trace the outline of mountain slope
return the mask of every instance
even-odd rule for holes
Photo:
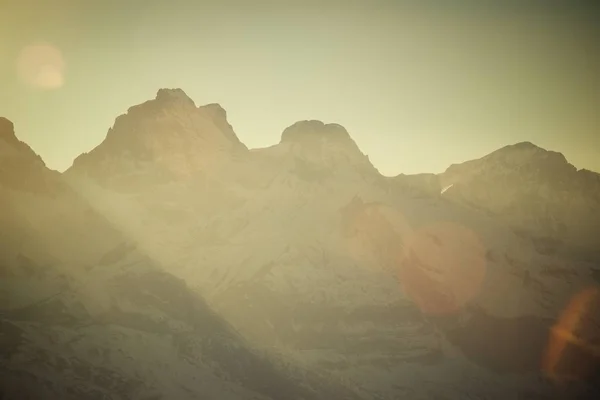
[[[173,179],[184,179],[198,172],[218,168],[222,162],[228,161],[227,155],[242,155],[248,150],[239,140],[227,121],[225,111],[217,104],[196,107],[193,101],[180,89],[160,89],[157,94],[156,98],[130,108],[127,113],[118,117],[101,145],[89,152],[78,156],[69,172],[75,172],[81,175],[88,176],[114,189],[126,190],[145,182],[167,182]]]
[[[490,185],[489,192],[500,191],[489,177],[506,176],[502,184],[513,192],[512,202],[526,210],[522,178],[533,188],[548,186],[555,175],[543,172],[555,164],[566,170],[560,157],[518,147],[449,169],[445,175],[382,177],[341,125],[302,120],[283,131],[280,143],[268,148],[248,150],[237,139],[220,108],[211,105],[198,108],[181,90],[160,91],[157,97],[119,117],[103,143],[79,159],[61,179],[77,199],[101,219],[89,224],[69,214],[55,227],[71,224],[71,234],[51,240],[76,243],[68,250],[55,251],[57,259],[77,260],[67,274],[67,291],[54,298],[53,310],[65,309],[85,347],[102,347],[110,355],[103,365],[128,382],[135,377],[134,389],[117,389],[111,394],[136,398],[150,395],[227,398],[277,398],[283,390],[287,398],[353,398],[355,387],[364,398],[573,398],[589,388],[583,376],[575,383],[559,386],[546,375],[572,373],[555,360],[547,366],[548,344],[557,338],[554,327],[568,304],[594,282],[594,264],[572,253],[549,254],[501,218],[506,208],[486,206],[494,197],[472,197],[479,185]],[[561,355],[594,369],[594,356],[565,345]],[[22,321],[13,315],[5,324],[40,324],[43,307]],[[23,210],[13,223],[22,227],[36,215],[33,208]],[[142,364],[112,361],[120,348]],[[36,225],[32,229],[44,243],[57,235]],[[75,358],[90,361],[70,345],[64,344]],[[532,227],[545,232],[545,224],[532,220]],[[97,235],[83,241],[77,236],[88,231]],[[51,204],[46,197],[35,197],[35,204]],[[97,337],[119,337],[112,342],[98,341]],[[590,215],[599,208],[590,202]],[[54,332],[69,337],[62,327]],[[203,376],[200,384],[189,376]],[[146,348],[160,350],[141,355]],[[541,196],[540,204],[552,204]]]
[[[12,122],[0,116],[0,184],[5,187],[34,193],[53,192],[59,190],[60,185],[57,172],[51,171],[45,167],[43,160],[26,144],[17,139]]]
[[[540,148],[530,143],[526,142],[505,147],[479,159],[452,166],[440,176],[442,187],[451,187],[443,194],[446,198],[461,202],[490,212],[509,223],[514,228],[540,239],[546,239],[546,251],[574,248],[582,254],[586,252],[593,257],[597,257],[600,216],[596,211],[600,206],[600,175],[586,170],[578,170],[566,160],[562,154]]]
[[[255,349],[205,303],[200,296],[141,250],[128,234],[102,215],[62,178],[39,163],[30,182],[50,176],[61,189],[60,193],[37,191],[34,197],[27,188],[0,185],[1,200],[5,206],[0,214],[3,228],[0,245],[1,296],[0,321],[2,332],[0,339],[1,394],[7,399],[37,398],[52,399],[83,399],[106,398],[117,399],[154,398],[275,399],[283,392],[287,398],[309,399],[324,398],[358,398],[357,394],[335,379],[327,378]],[[21,146],[26,156],[39,159],[34,153]]]

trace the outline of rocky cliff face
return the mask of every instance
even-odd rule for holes
[[[407,193],[409,193],[415,196],[434,197],[440,196],[443,189],[439,177],[435,174],[425,174],[409,175],[401,174],[393,178],[393,187],[397,190],[401,190]]]
[[[590,314],[593,294],[577,301],[594,280],[595,265],[571,253],[551,254],[514,229],[519,215],[543,211],[554,218],[564,204],[577,208],[565,193],[580,190],[592,217],[598,208],[591,199],[598,175],[573,169],[563,157],[528,144],[511,146],[483,158],[449,168],[445,174],[383,178],[341,125],[303,120],[286,128],[278,145],[249,151],[237,139],[219,105],[197,106],[181,90],[160,90],[156,99],[135,107],[118,119],[103,143],[78,159],[67,173],[57,177],[73,194],[56,198],[38,195],[23,203],[26,191],[0,183],[17,213],[4,215],[26,246],[15,246],[14,234],[1,236],[3,261],[11,273],[4,296],[12,301],[0,318],[6,332],[0,366],[10,379],[2,383],[14,392],[38,389],[59,398],[202,398],[329,399],[464,398],[567,398],[585,394],[595,363],[590,336],[598,330],[586,319],[577,329],[560,325],[566,306],[573,302],[579,314]],[[551,225],[540,217],[528,216],[527,228],[545,232]],[[577,382],[559,386],[549,376],[570,374]],[[564,360],[570,357],[584,369],[574,372]],[[513,215],[508,226],[502,218]]]
[[[101,145],[76,159],[68,174],[78,176],[88,176],[108,187],[123,189],[134,187],[141,183],[167,183],[174,180],[186,179],[210,170],[219,168],[223,162],[229,161],[229,157],[244,154],[248,150],[239,140],[227,120],[225,111],[217,104],[196,107],[193,101],[180,89],[161,89],[153,100],[131,107],[127,113],[118,117]]]
[[[5,118],[0,117],[0,184],[7,188],[37,193],[47,192],[45,193],[55,192],[60,190],[60,184],[57,178],[59,174],[46,168],[42,159],[26,144],[17,139],[15,135],[13,123]]]
[[[284,130],[279,144],[270,148],[255,151],[258,159],[269,160],[270,164],[268,168],[275,168],[287,175],[305,182],[312,182],[319,185],[324,184],[332,179],[376,179],[380,175],[366,155],[362,153],[345,128],[337,124],[327,124],[320,121],[311,120],[296,122]],[[259,174],[264,175],[264,171]]]
[[[223,399],[274,399],[284,393],[286,398],[301,399],[331,398],[335,399],[358,398],[356,394],[342,385],[290,365],[253,348],[240,337],[226,321],[212,311],[200,297],[174,276],[155,267],[152,262],[127,246],[118,246],[97,267],[88,271],[84,280],[67,284],[57,293],[27,306],[14,309],[3,315],[3,351],[1,358],[3,396],[7,398],[86,399],[102,398],[119,399],[144,398]]]
[[[53,176],[65,189],[59,196],[21,186],[11,186],[18,179],[0,182],[2,231],[0,237],[0,322],[2,329],[0,340],[0,387],[3,398],[86,399],[174,398],[191,399],[275,399],[282,393],[290,399],[347,399],[359,398],[358,393],[335,377],[324,377],[276,354],[270,354],[248,342],[204,301],[201,295],[171,273],[145,250],[148,243],[144,237],[131,237],[136,229],[128,229],[100,208],[68,180],[48,170],[29,148],[11,136],[12,142],[34,163],[37,174]],[[16,157],[11,148],[0,159],[6,165],[6,156]]]
[[[295,147],[312,160],[316,162],[322,162],[324,166],[335,167],[335,163],[366,164],[370,164],[367,158],[360,150],[345,128],[337,124],[326,124],[320,121],[310,120],[312,121],[300,121],[295,123],[284,130],[281,137],[281,144]]]
[[[504,220],[519,231],[548,241],[547,247],[574,247],[591,252],[597,248],[597,240],[600,224],[600,216],[591,210],[597,210],[600,205],[600,175],[590,171],[578,170],[566,160],[562,154],[540,148],[530,143],[521,143],[506,147],[480,159],[452,166],[439,177],[444,187],[452,186],[444,193],[444,197],[491,213]]]

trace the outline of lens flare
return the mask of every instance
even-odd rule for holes
[[[400,262],[399,279],[406,293],[420,308],[425,313],[431,315],[439,315],[450,314],[458,311],[470,300],[478,294],[485,276],[486,265],[485,260],[485,249],[475,233],[465,227],[449,222],[443,222],[431,225],[418,230],[412,237]]]
[[[410,237],[411,227],[402,213],[398,210],[383,204],[375,203],[364,203],[356,198],[342,210],[343,225],[342,229],[347,246],[348,252],[356,261],[364,265],[377,265],[384,269],[391,269],[396,270],[398,261],[403,249],[403,241]]]
[[[551,331],[547,348],[542,361],[542,370],[549,376],[560,382],[570,380],[586,379],[592,374],[596,373],[600,363],[600,288],[589,288],[574,296]]]
[[[48,44],[35,44],[27,46],[21,50],[17,60],[17,73],[22,82],[32,87],[47,90],[56,89],[62,87],[64,83],[66,64],[62,54],[59,49],[52,45]]]

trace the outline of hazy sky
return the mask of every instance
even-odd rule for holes
[[[301,119],[319,119],[342,124],[383,174],[440,172],[452,163],[479,157],[507,144],[525,140],[563,153],[578,167],[600,171],[600,15],[594,3],[574,0],[434,1],[371,0],[321,1],[188,1],[0,0],[0,115],[15,121],[18,136],[40,154],[51,168],[65,170],[77,155],[100,144],[116,117],[131,106],[154,97],[159,87],[181,87],[199,105],[218,101],[227,111],[230,121],[241,140],[251,148],[277,144],[284,128]]]

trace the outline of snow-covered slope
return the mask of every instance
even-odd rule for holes
[[[101,215],[96,203],[91,203],[60,176],[46,169],[40,161],[29,174],[27,183],[39,182],[49,177],[58,189],[33,191],[27,186],[13,186],[14,179],[0,185],[0,220],[2,228],[0,239],[0,392],[5,399],[142,399],[157,398],[198,399],[278,399],[282,392],[289,399],[347,399],[360,398],[356,391],[336,377],[326,377],[275,355],[270,355],[249,343],[202,299],[202,295],[173,275],[139,245],[148,243],[136,238],[109,214]],[[34,161],[40,158],[24,145],[18,145],[23,154]],[[16,158],[12,149],[3,148],[3,153]],[[0,161],[8,165],[4,156]]]
[[[446,174],[386,178],[381,176],[341,125],[301,120],[283,131],[281,142],[269,148],[248,150],[237,139],[219,106],[198,107],[180,90],[160,90],[156,99],[132,108],[116,122],[103,143],[76,162],[62,178],[72,195],[102,219],[90,224],[75,211],[62,217],[72,233],[55,240],[72,243],[56,254],[58,263],[76,253],[81,267],[66,274],[68,289],[52,300],[53,307],[63,307],[81,324],[69,329],[85,343],[76,348],[64,329],[55,332],[75,359],[90,360],[79,351],[96,345],[111,354],[103,365],[122,378],[108,378],[112,382],[134,378],[155,385],[140,384],[122,397],[142,398],[148,391],[168,396],[231,398],[351,398],[356,394],[371,399],[424,398],[547,398],[576,395],[577,385],[557,386],[543,374],[573,372],[542,365],[556,322],[572,298],[594,283],[595,264],[569,253],[542,252],[533,239],[499,217],[502,211],[457,198],[457,189],[470,193],[475,177],[491,165],[502,165],[502,174],[513,176],[514,166],[540,162],[538,152],[496,158],[479,168],[477,161],[450,168]],[[271,361],[264,378],[245,374],[265,359],[265,351]],[[12,223],[24,227],[36,214],[31,207]],[[251,357],[241,373],[229,357]],[[208,331],[194,321],[200,316],[219,328]],[[530,176],[529,184],[546,185],[543,172]],[[237,351],[214,353],[206,342]],[[52,240],[53,232],[40,230],[40,243]],[[568,350],[580,363],[594,358]],[[54,204],[45,197],[36,196],[35,204]],[[181,335],[196,345],[180,347]],[[40,310],[27,321],[39,325]],[[89,231],[99,233],[84,240],[78,237]],[[256,386],[263,378],[273,381],[273,385]],[[504,183],[517,193],[517,181]],[[22,367],[10,356],[9,368]],[[114,361],[119,357],[132,357],[135,362]],[[48,378],[48,371],[38,371],[36,376]],[[590,217],[600,210],[591,204]],[[517,196],[512,199],[518,206],[524,199]],[[32,348],[47,348],[38,341]],[[192,376],[202,376],[202,382],[193,381]],[[47,215],[59,215],[52,207]]]
[[[442,188],[439,178],[436,174],[427,174],[408,175],[401,174],[393,178],[395,189],[399,191],[408,192],[414,196],[434,197],[441,194],[444,188]]]
[[[540,241],[540,246],[545,245],[546,251],[563,250],[575,250],[575,252],[598,260],[600,256],[598,242],[600,227],[600,175],[586,170],[578,170],[566,160],[562,154],[545,150],[530,143],[525,142],[500,149],[480,159],[452,166],[440,176],[443,188],[452,185],[444,194],[446,198],[488,211],[507,222],[517,230],[532,235]]]

